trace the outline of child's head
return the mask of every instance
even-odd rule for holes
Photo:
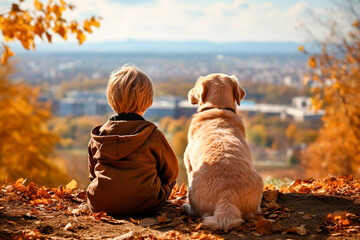
[[[154,92],[151,80],[140,70],[133,66],[127,66],[125,65],[118,70],[114,71],[110,76],[106,92],[108,101],[109,104],[116,113],[143,113],[146,109],[152,105]]]

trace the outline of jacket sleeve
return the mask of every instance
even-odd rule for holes
[[[162,184],[166,184],[168,185],[174,182],[176,179],[178,175],[179,171],[179,167],[177,159],[172,149],[167,141],[165,137],[159,130],[155,130],[157,133],[158,138],[156,144],[155,151],[158,163],[157,162],[157,167],[158,175],[160,178],[162,182]]]
[[[89,178],[91,182],[96,176],[94,170],[96,163],[93,158],[92,147],[92,139],[91,139],[88,145],[88,164]]]

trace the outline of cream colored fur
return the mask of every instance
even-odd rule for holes
[[[184,204],[183,208],[188,214],[204,218],[203,226],[213,230],[219,229],[228,230],[241,224],[246,219],[253,218],[255,213],[259,213],[263,189],[263,182],[261,177],[254,169],[250,150],[245,140],[245,132],[243,122],[237,114],[224,108],[236,109],[236,103],[240,105],[240,100],[245,96],[245,92],[239,84],[235,77],[222,74],[212,74],[205,77],[200,77],[189,93],[189,99],[192,104],[200,104],[198,113],[194,114],[188,133],[188,144],[184,156],[184,160],[188,175],[189,185],[188,197],[190,204]]]

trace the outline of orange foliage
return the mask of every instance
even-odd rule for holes
[[[84,20],[82,28],[76,20],[67,21],[64,17],[64,12],[74,9],[74,5],[67,3],[67,0],[54,1],[50,0],[45,4],[38,0],[34,0],[33,9],[23,9],[21,5],[24,0],[19,0],[19,3],[12,3],[10,11],[0,15],[0,29],[6,42],[17,41],[21,43],[24,48],[28,50],[32,49],[35,50],[35,37],[40,37],[43,41],[45,37],[48,42],[51,43],[54,34],[56,34],[66,41],[69,34],[75,35],[80,45],[86,40],[85,32],[92,33],[92,27],[100,27],[100,18],[93,17]],[[14,54],[7,45],[3,44],[4,48],[4,51],[1,58],[1,64],[5,65],[8,61],[8,58],[14,55]]]
[[[348,38],[344,38],[341,43],[335,44],[323,43],[322,53],[309,57],[309,66],[313,68],[311,75],[314,84],[312,89],[313,95],[312,101],[315,110],[324,109],[325,115],[322,120],[324,124],[318,135],[317,139],[304,153],[304,163],[312,176],[325,176],[328,174],[360,174],[360,69],[360,30],[356,21],[353,25],[352,31],[349,34]]]
[[[182,157],[185,151],[187,144],[187,132],[183,130],[184,131],[179,131],[175,133],[172,139],[171,144],[172,147],[174,152],[177,156],[181,156]]]
[[[329,213],[323,220],[324,224],[326,228],[329,232],[350,232],[347,230],[352,230],[355,225],[358,229],[360,226],[360,217],[356,216],[355,214],[349,213],[345,211],[337,211],[333,213]]]
[[[360,196],[360,179],[354,179],[352,175],[345,175],[347,176],[333,177],[328,177],[321,180],[317,180],[312,178],[310,178],[303,180],[298,179],[296,180],[288,186],[284,187],[280,190],[283,193],[289,193],[312,194],[318,194],[335,195],[348,196],[346,197],[359,198]]]
[[[67,176],[58,168],[54,161],[49,158],[59,138],[50,131],[47,125],[47,120],[51,117],[50,106],[37,100],[39,92],[37,88],[34,89],[22,83],[15,84],[8,81],[7,76],[8,72],[11,72],[11,67],[0,67],[0,94],[1,98],[0,105],[0,121],[2,125],[0,129],[0,162],[2,167],[0,169],[0,179],[4,180],[6,176],[11,181],[23,176],[39,183],[58,184],[66,180]]]

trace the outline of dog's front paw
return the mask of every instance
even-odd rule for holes
[[[184,203],[186,204],[183,204],[181,208],[185,211],[186,214],[193,217],[197,217],[199,216],[195,209],[193,208],[195,207],[191,207],[190,204]]]
[[[190,216],[191,214],[191,208],[190,204],[184,203],[181,208],[182,209],[183,209],[186,214]]]

